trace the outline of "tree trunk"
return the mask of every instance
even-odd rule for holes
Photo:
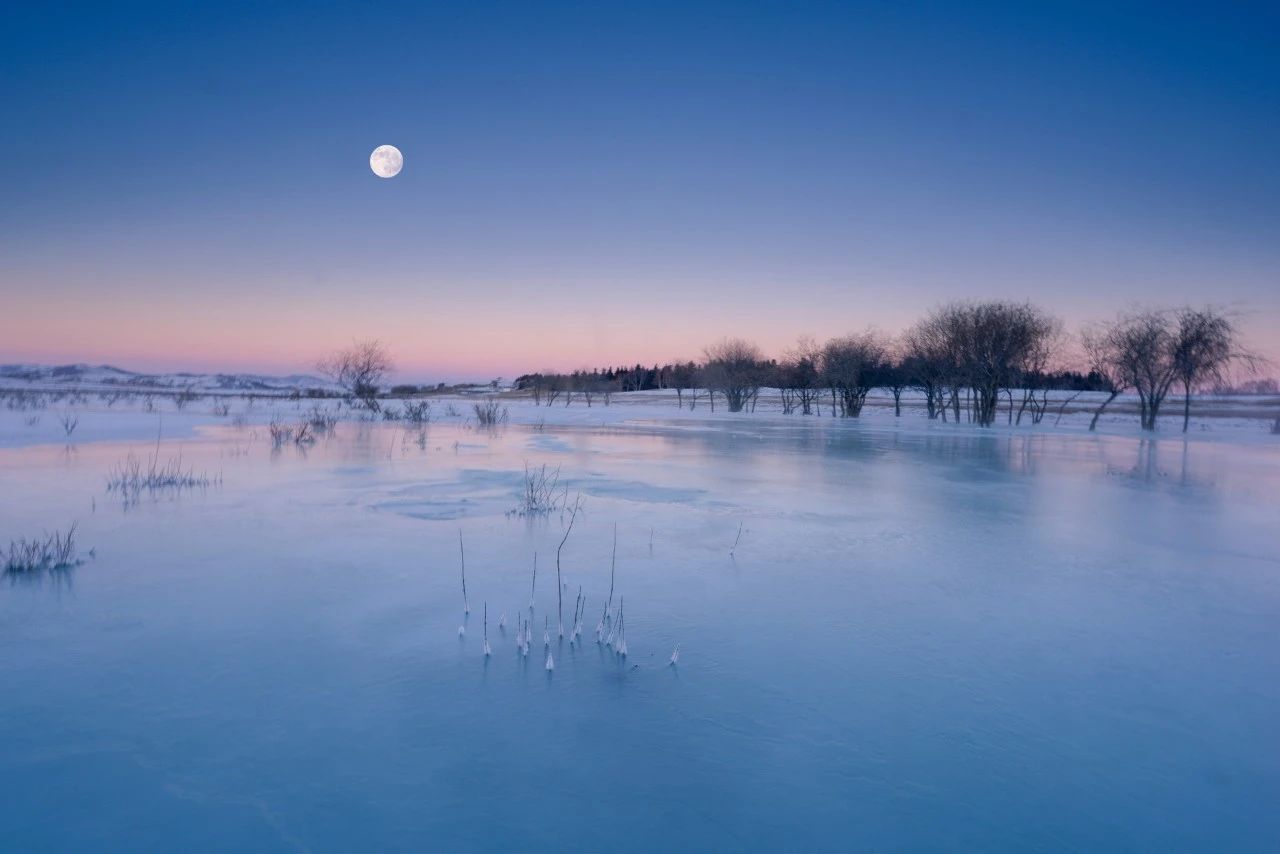
[[[1120,394],[1119,390],[1113,390],[1107,400],[1102,403],[1095,412],[1092,418],[1089,428],[1091,432],[1095,430],[1098,419],[1107,406]]]
[[[1182,431],[1184,433],[1188,432],[1190,404],[1190,389],[1189,382],[1184,382],[1184,419]]]

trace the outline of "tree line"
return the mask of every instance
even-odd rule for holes
[[[1027,301],[958,301],[936,308],[896,338],[873,330],[836,337],[822,343],[804,337],[779,358],[767,358],[757,345],[742,338],[728,338],[704,348],[702,360],[654,365],[526,374],[516,379],[515,388],[529,391],[537,404],[571,403],[576,397],[590,406],[594,398],[618,392],[665,389],[676,391],[678,406],[694,408],[701,399],[714,411],[717,397],[730,412],[753,411],[763,388],[778,389],[784,413],[817,414],[828,409],[835,416],[857,418],[872,390],[883,389],[893,396],[895,415],[901,415],[902,394],[909,389],[923,394],[927,418],[991,426],[1002,416],[1011,424],[1040,423],[1049,410],[1049,391],[1071,392],[1064,404],[1086,390],[1108,394],[1096,408],[1089,429],[1117,397],[1132,390],[1138,397],[1141,428],[1151,431],[1170,391],[1183,393],[1183,430],[1188,429],[1192,391],[1224,384],[1233,363],[1255,367],[1261,360],[1239,347],[1239,331],[1232,317],[1216,308],[1179,307],[1130,311],[1085,329],[1079,336],[1085,370],[1073,370],[1062,365],[1073,343],[1060,320]]]
[[[1138,398],[1142,430],[1153,430],[1166,399],[1174,389],[1183,392],[1183,432],[1188,428],[1192,391],[1226,384],[1233,364],[1255,368],[1262,361],[1241,347],[1235,319],[1217,308],[1176,307],[1133,310],[1087,328],[1077,336],[1084,356],[1083,371],[1064,366],[1073,345],[1060,320],[1029,301],[956,301],[934,309],[899,336],[889,336],[872,329],[833,338],[823,343],[804,337],[778,358],[768,358],[756,344],[740,338],[727,338],[705,348],[701,359],[654,365],[526,374],[515,379],[515,389],[529,392],[536,405],[582,400],[588,407],[600,396],[607,405],[613,393],[659,389],[674,390],[681,408],[703,402],[714,411],[718,399],[729,412],[754,411],[762,388],[778,389],[784,413],[858,418],[872,389],[884,389],[893,396],[895,417],[902,414],[902,394],[909,389],[922,394],[927,418],[992,426],[1003,415],[1009,424],[1040,423],[1049,409],[1049,391],[1071,391],[1060,409],[1085,390],[1107,393],[1092,415],[1091,431],[1106,408],[1120,395],[1132,391]],[[362,404],[376,411],[382,380],[391,369],[390,355],[378,341],[359,342],[320,361],[318,368]]]

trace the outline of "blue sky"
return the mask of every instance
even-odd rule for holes
[[[1276,5],[978,4],[175,4],[93,4],[9,10],[0,52],[5,131],[0,138],[0,288],[0,360],[109,361],[145,367],[297,369],[351,337],[382,336],[407,375],[459,375],[691,356],[722,334],[750,336],[776,352],[799,334],[830,335],[875,324],[894,332],[937,301],[966,297],[1032,298],[1075,325],[1135,303],[1219,302],[1242,310],[1255,345],[1270,352],[1280,320],[1280,14]],[[386,182],[368,172],[367,153],[384,142],[403,149],[405,172]]]

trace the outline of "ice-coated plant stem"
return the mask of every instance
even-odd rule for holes
[[[484,640],[483,647],[483,653],[486,658],[491,655],[491,649],[487,637],[487,601],[485,600],[483,608],[484,617],[483,628],[483,636]]]
[[[564,534],[557,549],[556,561],[557,575],[558,619],[558,633],[560,638],[564,637],[562,608],[563,592],[563,584],[561,578],[561,552],[571,532],[579,510],[582,506],[580,497],[574,504],[569,521]]]
[[[463,539],[462,530],[459,528],[459,541],[461,564],[461,569],[462,589],[464,600],[464,613],[469,614],[469,605],[467,601],[467,595],[465,573],[465,553],[463,545]]]
[[[739,543],[743,530],[743,524],[741,521],[733,544],[729,552],[729,553],[732,558],[735,554],[736,548]]]
[[[615,522],[613,530],[613,542],[611,562],[611,572],[610,589],[607,601],[600,620],[597,627],[597,642],[603,632],[608,614],[611,604],[614,591],[614,585],[616,573],[616,560],[617,526]]]
[[[670,666],[676,666],[678,663],[680,651],[680,645],[681,644],[677,643],[674,649],[670,659]]]
[[[529,604],[529,607],[532,612],[535,606],[536,586],[537,564],[537,552],[535,551],[533,555],[533,565],[531,589],[531,596]]]
[[[618,654],[625,657],[627,653],[625,638],[625,624],[624,605],[625,597],[621,597],[618,615],[618,642],[615,649]]]

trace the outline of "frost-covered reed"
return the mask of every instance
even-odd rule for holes
[[[202,488],[221,483],[221,476],[213,477],[204,472],[197,474],[193,467],[184,467],[180,454],[161,464],[156,456],[152,456],[145,465],[141,459],[130,453],[125,460],[117,464],[107,475],[107,492],[121,495],[127,501],[134,502],[145,492],[153,494],[164,491],[179,491],[185,489]]]
[[[557,577],[558,619],[558,637],[564,638],[563,606],[563,584],[561,570],[561,554],[564,546],[572,530],[578,514],[582,506],[580,496],[574,503],[566,529],[557,549],[556,559]]]
[[[475,403],[473,407],[477,421],[482,426],[493,427],[507,422],[509,415],[507,407],[501,405],[495,400],[491,398],[481,403]]]
[[[627,647],[625,635],[625,623],[624,604],[625,598],[621,597],[618,612],[618,630],[617,643],[615,647],[615,652],[622,657],[626,657],[627,653]]]
[[[316,442],[316,429],[313,422],[304,420],[296,425],[290,425],[274,418],[267,426],[273,447],[277,449],[290,442],[301,447],[309,446]]]
[[[613,541],[611,561],[610,588],[608,598],[600,619],[596,628],[596,640],[597,644],[601,643],[602,636],[605,630],[612,601],[615,585],[616,569],[617,526],[615,522],[613,529]]]
[[[78,425],[79,420],[79,416],[70,410],[68,410],[59,414],[58,418],[60,423],[64,430],[65,434],[68,438],[73,434]]]
[[[463,542],[463,535],[460,528],[458,535],[459,540],[461,571],[462,592],[464,601],[464,614],[469,614],[469,604],[467,598],[466,578],[465,569],[465,552]]]
[[[75,535],[77,526],[74,522],[65,533],[58,531],[47,533],[42,537],[29,540],[22,538],[11,541],[4,555],[4,573],[8,575],[21,575],[32,574],[47,570],[70,568],[80,563],[76,552]]]
[[[577,583],[575,592],[565,580],[563,570],[563,551],[576,525],[582,504],[580,496],[569,508],[557,549],[557,619],[556,634],[552,633],[550,613],[544,612],[542,637],[545,667],[549,672],[555,667],[553,639],[568,636],[571,650],[577,651],[582,640],[588,598],[583,585]],[[626,659],[630,653],[626,624],[625,597],[620,595],[615,609],[613,600],[617,591],[617,528],[615,524],[611,552],[609,592],[596,627],[596,643],[606,645],[619,660]],[[533,556],[528,609],[521,603],[515,607],[514,641],[518,658],[527,662],[532,652],[537,586],[537,552]],[[465,562],[465,540],[461,529],[459,535],[460,579],[463,593],[464,613],[470,612]],[[483,604],[483,655],[486,660],[493,654],[488,634],[488,609],[486,600]],[[506,635],[507,611],[503,611],[497,619],[498,629]],[[680,645],[676,644],[667,663],[673,667],[679,661]],[[564,600],[571,591],[574,595],[570,613],[564,614]],[[466,619],[458,629],[460,639],[466,635]]]
[[[585,598],[583,594],[581,586],[579,586],[577,596],[575,602],[574,614],[570,636],[570,643],[580,642],[582,630],[582,614],[585,609]]]
[[[423,401],[406,401],[404,405],[404,419],[412,424],[419,425],[430,423],[430,417],[431,407],[429,401]]]
[[[731,558],[735,556],[736,549],[740,541],[743,531],[743,524],[741,521],[734,541],[729,551]]]

